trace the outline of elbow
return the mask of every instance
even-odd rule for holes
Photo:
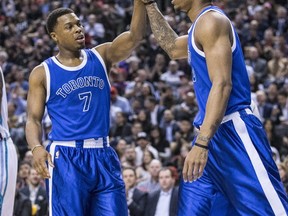
[[[229,96],[232,90],[232,82],[224,82],[222,85],[222,87],[224,95],[225,95]]]
[[[221,95],[229,97],[230,94],[232,90],[232,82],[230,81],[220,81],[222,82],[213,83],[213,86],[217,89],[219,90],[217,92],[221,93]]]
[[[144,40],[144,35],[140,34],[135,34],[131,33],[131,41],[133,41],[134,45],[137,46],[141,43],[142,40]]]
[[[173,50],[167,49],[166,52],[171,60],[175,60],[179,59],[179,56],[175,54],[177,53],[173,52]]]

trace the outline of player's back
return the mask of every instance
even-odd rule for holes
[[[63,65],[54,57],[47,59],[43,64],[45,68],[47,84],[47,95],[46,104],[48,112],[52,122],[52,128],[48,138],[51,140],[63,141],[76,140],[82,140],[92,138],[107,137],[109,132],[110,89],[110,86],[105,65],[97,51],[91,50],[82,50],[83,60],[81,64],[76,67],[68,67]]]
[[[198,16],[196,20],[191,27],[189,31],[188,44],[188,60],[192,68],[192,74],[195,93],[199,107],[199,111],[193,123],[197,126],[201,125],[204,119],[207,101],[212,85],[209,77],[205,53],[198,48],[194,40],[194,34],[195,27],[199,18],[206,13],[210,11],[215,11],[222,14],[226,17],[226,15],[218,8],[214,6],[210,6],[212,7],[205,8]],[[241,47],[240,41],[236,32],[231,24],[233,35],[233,45],[231,46],[232,52],[232,72],[231,76],[232,80],[232,88],[226,111],[225,115],[232,113],[245,108],[249,107],[251,101],[250,94],[250,85],[249,80]]]

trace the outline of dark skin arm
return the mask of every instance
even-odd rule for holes
[[[202,16],[198,21],[194,33],[195,41],[199,49],[204,51],[207,63],[208,71],[212,86],[206,106],[206,112],[203,124],[196,140],[196,142],[207,147],[210,140],[214,135],[220,124],[224,115],[229,98],[232,84],[231,81],[232,54],[231,45],[232,45],[231,26],[229,22],[224,16],[214,12],[208,12]],[[188,36],[177,37],[177,35],[169,25],[157,7],[156,3],[153,3],[146,6],[147,13],[149,18],[152,31],[158,43],[167,53],[172,59],[185,58],[187,57],[187,42]],[[184,181],[193,181],[202,176],[208,157],[208,150],[200,147],[194,146],[189,153],[186,158],[183,169],[183,175]],[[149,0],[141,0],[145,3],[149,2]]]
[[[134,0],[134,8],[130,27],[130,31],[127,31],[121,34],[117,37],[111,42],[105,43],[100,45],[95,48],[99,53],[108,67],[110,67],[116,63],[126,59],[130,56],[132,52],[140,43],[144,37],[146,32],[146,11],[144,6],[140,0]]]
[[[26,133],[26,138],[30,148],[32,149],[35,146],[41,144],[42,130],[42,124],[41,124],[44,113],[45,108],[46,90],[46,84],[45,71],[43,66],[37,66],[31,73],[29,79],[29,89],[27,101],[27,119],[25,131]],[[46,165],[47,160],[50,166],[54,167],[51,156],[45,149],[44,147],[37,147],[33,152],[33,158],[34,162],[33,165],[38,174],[39,174],[44,178],[50,178],[50,174]]]
[[[211,88],[206,106],[206,110],[205,117],[198,136],[196,142],[202,145],[208,146],[210,140],[213,136],[218,128],[224,116],[232,87],[231,76],[232,61],[231,38],[231,27],[229,21],[224,16],[214,12],[209,12],[201,17],[198,22],[195,31],[195,40],[198,47],[201,47],[205,54],[206,58],[209,76],[212,83],[212,88]],[[183,171],[183,177],[185,181],[193,181],[202,176],[208,157],[208,150],[195,146],[194,146],[188,154],[185,161]]]

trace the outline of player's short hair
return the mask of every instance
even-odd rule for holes
[[[71,9],[67,8],[59,8],[54,10],[48,15],[46,23],[46,29],[48,33],[49,34],[54,31],[54,29],[57,23],[57,19],[61,16],[72,13],[74,13],[75,12]]]

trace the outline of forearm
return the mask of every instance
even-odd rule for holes
[[[131,39],[133,42],[138,44],[144,38],[146,34],[147,22],[147,14],[145,8],[145,7],[141,1],[139,0],[134,0],[134,5],[132,18],[130,28],[130,35]]]
[[[231,85],[228,83],[224,83],[226,84],[213,85],[210,92],[207,102],[206,107],[205,117],[198,136],[197,137],[196,142],[200,144],[207,145],[208,145],[210,140],[213,136],[217,130],[222,121],[223,117],[225,113],[230,94],[231,90]]]
[[[146,5],[146,8],[150,23],[151,28],[155,38],[164,51],[171,57],[172,56],[172,52],[176,47],[175,41],[178,36],[165,19],[164,17],[159,10],[156,3]]]
[[[28,143],[29,148],[31,149],[37,145],[38,145],[42,143],[42,126],[41,122],[38,122],[31,120],[28,119],[26,125],[25,131],[26,135],[26,139]]]

